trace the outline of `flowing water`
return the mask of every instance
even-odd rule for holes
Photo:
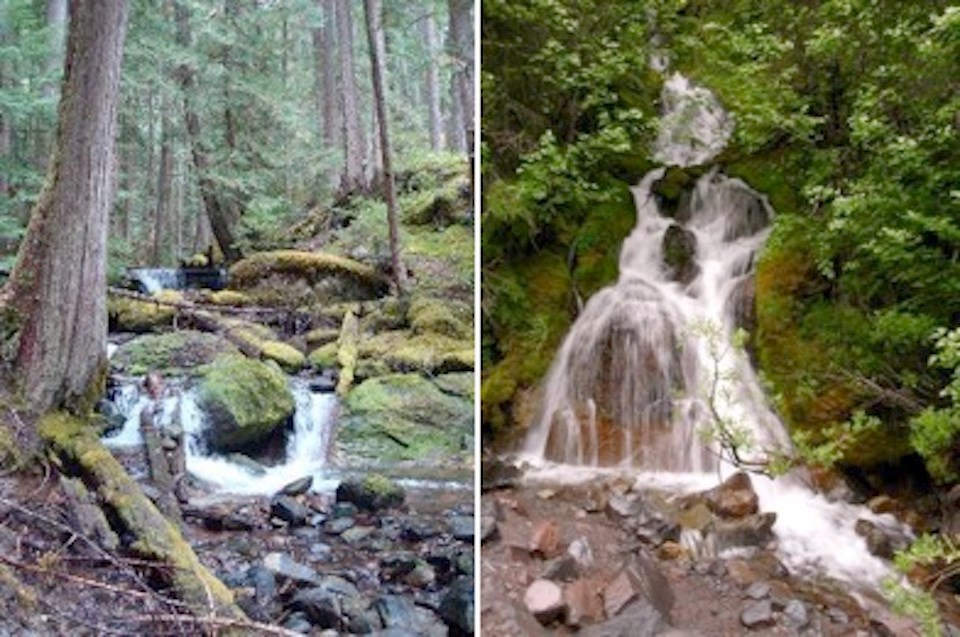
[[[180,275],[180,270],[171,268],[136,268],[128,271],[129,276],[136,282],[143,292],[150,294],[158,292],[165,289],[179,289],[183,287]]]
[[[142,410],[156,406],[156,421],[161,428],[182,428],[186,441],[186,466],[190,474],[220,492],[239,494],[272,494],[290,482],[309,475],[314,477],[314,489],[334,488],[337,482],[324,473],[335,427],[338,402],[335,394],[312,392],[306,382],[293,381],[292,387],[296,406],[293,422],[293,429],[288,438],[284,459],[280,464],[256,471],[230,457],[211,453],[203,443],[203,433],[206,427],[205,415],[198,405],[193,390],[180,391],[173,387],[157,404],[134,383],[123,386],[113,400],[119,412],[125,415],[124,425],[118,432],[105,438],[104,443],[112,447],[135,447],[144,444],[139,428]]]
[[[719,447],[702,432],[719,420],[741,429],[752,444],[743,459],[761,461],[771,451],[790,452],[790,436],[769,406],[750,360],[733,344],[738,318],[750,304],[754,262],[767,237],[773,213],[766,199],[742,181],[723,175],[715,168],[702,173],[689,196],[671,204],[657,197],[655,186],[667,173],[663,167],[649,172],[633,190],[637,212],[636,226],[621,247],[618,282],[594,294],[566,336],[546,380],[539,416],[531,425],[520,457],[531,467],[528,478],[543,481],[572,480],[612,470],[632,472],[642,488],[662,483],[683,492],[716,486],[719,476],[731,474],[736,468],[719,459]],[[891,516],[875,516],[863,507],[830,502],[789,476],[776,480],[754,477],[763,510],[777,512],[778,551],[793,571],[827,575],[874,588],[890,571],[886,564],[871,555],[853,527],[857,519],[866,518],[883,525],[895,524]],[[665,84],[662,102],[665,110],[654,156],[663,164],[687,166],[707,163],[723,149],[732,131],[732,122],[712,93],[675,73]]]

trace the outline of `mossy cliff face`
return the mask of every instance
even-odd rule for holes
[[[355,387],[344,399],[337,439],[337,444],[350,460],[372,464],[387,464],[408,460],[441,460],[472,453],[473,413],[472,401],[465,397],[446,393],[431,381],[417,374],[393,374],[366,380]]]
[[[208,438],[212,446],[218,450],[239,450],[262,441],[269,437],[272,432],[288,423],[295,410],[295,404],[284,375],[274,366],[245,358],[241,355],[225,355],[218,358],[212,363],[199,368],[198,401],[208,416],[210,427]]]

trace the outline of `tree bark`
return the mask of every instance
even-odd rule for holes
[[[202,202],[214,236],[227,262],[234,262],[241,257],[240,251],[235,245],[235,237],[232,226],[239,213],[228,199],[219,192],[210,174],[211,163],[209,153],[202,139],[202,130],[199,116],[193,105],[192,97],[195,91],[195,72],[188,64],[181,64],[177,71],[177,77],[183,93],[185,122]],[[180,1],[174,4],[178,45],[188,49],[191,43],[190,17],[189,10]]]
[[[437,34],[435,16],[430,11],[423,22],[424,44],[426,50],[428,62],[425,85],[425,92],[427,104],[430,140],[431,150],[436,151],[442,150],[442,127],[440,81],[440,71],[438,59],[440,53],[437,40]]]
[[[161,98],[161,143],[159,169],[156,188],[157,192],[154,231],[152,251],[152,261],[155,266],[160,266],[164,260],[164,241],[170,233],[171,221],[171,196],[173,173],[172,125],[169,115],[170,105],[165,93]]]
[[[386,88],[384,80],[385,54],[384,40],[382,34],[382,8],[380,0],[364,0],[374,93],[375,107],[379,129],[380,146],[383,168],[383,181],[387,208],[391,257],[392,278],[401,294],[405,284],[405,272],[401,262],[398,235],[398,216],[394,178],[392,167],[392,148],[390,143]]]
[[[64,50],[64,44],[67,20],[67,5],[66,0],[47,0],[46,9],[46,23],[48,31],[47,66],[47,74],[49,79],[43,85],[43,95],[49,99],[55,98],[58,84],[55,78],[59,71],[63,68]]]
[[[9,119],[4,111],[0,111],[0,160],[4,160],[12,155],[12,130]],[[6,2],[0,2],[0,47],[5,48],[9,39],[8,13],[9,9]],[[8,61],[5,56],[0,62],[0,89],[4,88],[10,82],[8,66]],[[12,196],[6,170],[2,170],[0,174],[0,197]]]
[[[342,115],[342,135],[344,155],[339,195],[343,197],[362,192],[366,189],[364,163],[365,144],[355,72],[353,50],[353,25],[351,12],[352,0],[336,0],[336,10],[340,94],[340,111]]]
[[[473,84],[474,72],[473,49],[473,25],[472,16],[473,0],[448,0],[449,20],[449,51],[456,67],[452,77],[452,92],[461,120],[462,131],[457,135],[457,150],[469,152],[474,124],[474,94]]]

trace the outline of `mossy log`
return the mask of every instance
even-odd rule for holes
[[[156,560],[169,568],[164,570],[168,575],[170,584],[179,598],[190,606],[198,616],[206,616],[212,613],[222,618],[239,621],[247,621],[243,611],[236,605],[232,592],[204,566],[176,527],[160,513],[113,456],[100,442],[91,428],[82,420],[61,412],[55,412],[42,417],[37,430],[55,455],[90,488],[98,494],[105,507],[109,508],[113,519],[135,538],[130,548],[144,558]],[[240,629],[232,629],[230,635],[250,634]]]
[[[350,282],[358,288],[359,298],[373,298],[385,294],[389,289],[389,280],[374,267],[337,255],[290,250],[280,250],[254,254],[235,264],[229,271],[231,288],[248,289],[272,275],[276,275],[303,280],[310,284],[315,284],[327,277],[338,277]]]

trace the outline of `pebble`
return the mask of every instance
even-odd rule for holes
[[[769,597],[772,588],[768,582],[755,582],[748,587],[745,593],[748,598],[755,600],[760,600]]]
[[[792,599],[784,606],[783,614],[788,625],[795,628],[801,628],[805,626],[810,622],[806,606],[799,599]]]
[[[558,585],[548,580],[540,579],[533,582],[527,589],[524,595],[524,603],[527,609],[543,624],[547,624],[563,615],[565,607],[562,591]]]

